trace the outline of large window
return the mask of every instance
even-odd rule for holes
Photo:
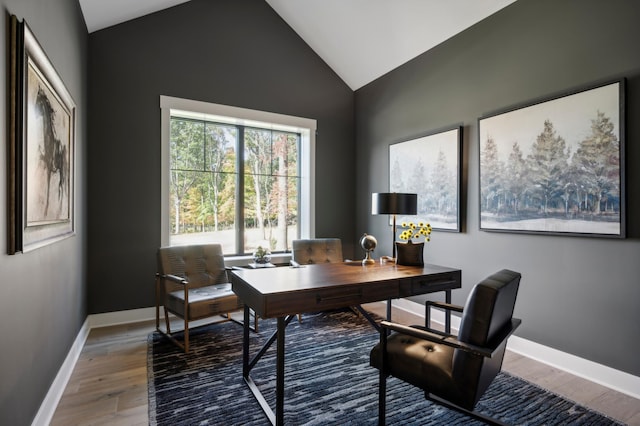
[[[252,253],[257,246],[269,247],[273,253],[289,251],[292,239],[311,236],[313,232],[312,201],[312,152],[315,121],[306,119],[167,97],[161,98],[163,134],[163,178],[162,235],[163,245],[178,245],[202,242],[220,242],[226,255],[242,255]]]

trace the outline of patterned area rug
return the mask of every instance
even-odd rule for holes
[[[295,318],[286,329],[285,423],[293,425],[356,425],[377,423],[377,403],[378,371],[368,365],[369,351],[378,342],[378,334],[365,319],[349,311],[334,311],[325,313],[305,314],[301,324]],[[155,332],[148,336],[149,425],[263,425],[270,424],[242,378],[242,327],[235,323],[227,322],[198,329],[191,334],[191,353],[185,355],[173,344]],[[602,415],[511,375],[503,372],[495,380],[476,407],[478,411],[512,425],[613,425],[620,424]],[[388,379],[387,400],[387,423],[401,425],[479,425],[483,424],[456,412],[424,400],[423,392],[392,377]],[[275,407],[275,344],[252,370],[252,376],[271,406]],[[261,320],[259,334],[251,333],[251,347],[254,354],[275,329],[275,320]]]

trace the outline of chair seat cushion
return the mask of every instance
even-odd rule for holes
[[[235,311],[243,306],[233,291],[230,283],[225,283],[206,286],[195,288],[189,290],[189,311],[188,320],[194,320],[204,318],[214,315]],[[179,290],[168,293],[166,306],[169,311],[184,317],[184,290]]]
[[[389,374],[423,389],[427,392],[446,398],[460,395],[452,376],[453,356],[455,349],[449,346],[438,344],[410,336],[392,332],[387,341],[388,361],[386,365]],[[379,369],[381,365],[381,354],[380,343],[372,349],[370,356],[370,365]]]

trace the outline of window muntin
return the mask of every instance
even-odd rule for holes
[[[298,222],[299,198],[298,193],[300,185],[299,152],[300,134],[254,128],[245,128],[244,133],[244,206],[245,252],[254,250],[258,245],[267,246],[273,251],[286,251],[291,245],[292,239],[298,238],[299,232]]]

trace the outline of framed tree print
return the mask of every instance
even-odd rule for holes
[[[398,222],[429,222],[433,229],[456,232],[461,231],[460,214],[461,156],[462,126],[455,126],[392,144],[389,148],[389,156],[390,192],[409,193],[418,193],[418,215],[411,217],[399,217]]]
[[[624,79],[576,90],[517,108],[510,109],[479,119],[480,179],[480,230],[493,231],[610,237],[624,238],[625,234],[624,107]]]

